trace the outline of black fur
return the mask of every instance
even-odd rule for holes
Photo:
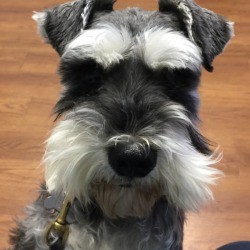
[[[197,115],[199,103],[197,89],[200,77],[200,72],[193,72],[190,70],[182,70],[168,71],[166,68],[156,72],[150,69],[140,61],[136,62],[133,60],[127,60],[114,67],[108,71],[104,71],[101,66],[92,61],[83,61],[76,60],[69,62],[61,61],[60,73],[62,77],[62,83],[67,86],[66,91],[62,93],[62,97],[57,104],[55,110],[60,115],[64,112],[78,106],[80,102],[88,101],[92,101],[98,105],[105,117],[107,117],[111,114],[117,113],[117,118],[115,122],[121,123],[121,125],[114,126],[122,131],[127,128],[122,128],[127,123],[118,117],[126,113],[128,115],[131,109],[136,117],[142,118],[142,114],[149,115],[158,107],[160,108],[165,101],[174,101],[183,105],[189,112],[188,114],[195,119]],[[142,122],[144,125],[146,121],[151,121],[150,116],[148,116]]]
[[[35,250],[35,239],[33,238],[31,238],[27,241],[25,241],[25,238],[26,228],[22,226],[22,222],[17,222],[17,227],[11,230],[10,235],[11,233],[10,239],[10,243],[13,247],[12,250]]]
[[[196,42],[202,50],[203,58],[203,64],[205,68],[209,71],[213,71],[212,63],[215,57],[221,53],[230,39],[232,35],[232,30],[229,24],[225,18],[213,12],[203,8],[198,5],[192,0],[185,0],[181,1],[171,0],[159,0],[159,10],[165,13],[172,12],[176,13],[181,22],[185,18],[182,10],[178,8],[178,3],[182,2],[190,9],[193,19],[192,31]]]
[[[136,8],[120,11],[113,11],[114,0],[79,0],[74,2],[66,3],[45,11],[45,19],[42,23],[46,37],[61,57],[59,72],[64,89],[54,109],[55,114],[59,117],[87,103],[90,108],[106,118],[101,140],[105,141],[117,134],[129,134],[136,137],[137,132],[147,127],[149,129],[143,134],[152,138],[163,134],[166,130],[166,124],[181,131],[196,150],[205,155],[211,155],[208,142],[194,126],[200,121],[198,117],[199,103],[198,89],[201,73],[201,69],[192,70],[188,68],[175,69],[169,68],[152,69],[141,59],[136,57],[126,58],[106,69],[91,58],[63,57],[65,50],[70,41],[77,37],[82,28],[87,29],[95,28],[101,23],[111,24],[119,29],[125,26],[131,37],[136,36],[140,31],[155,28],[168,28],[183,34],[188,38],[189,33],[184,19],[184,15],[177,5],[179,1],[171,0],[159,0],[159,11],[147,12]],[[142,244],[145,249],[160,250],[182,250],[183,234],[183,226],[185,218],[183,208],[181,208],[161,196],[154,206],[149,216],[142,219],[129,217],[125,219],[110,219],[105,216],[94,199],[87,207],[76,201],[74,207],[75,225],[86,229],[93,237],[97,245],[102,243],[103,227],[111,235],[125,236],[123,241],[127,242],[126,249],[136,250],[137,248],[131,238]],[[204,67],[208,70],[212,71],[212,62],[217,54],[222,52],[231,35],[230,27],[223,17],[200,7],[192,1],[182,0],[190,9],[194,22],[192,28],[195,41],[202,51]],[[44,249],[36,241],[31,231],[38,225],[42,224],[43,230],[48,223],[56,218],[57,214],[46,210],[44,206],[44,201],[49,195],[44,184],[38,199],[27,210],[27,218],[23,221],[17,223],[17,228],[11,232],[11,244],[14,250],[29,250]],[[183,108],[183,112],[193,123],[175,119],[163,109],[170,104],[177,104]],[[87,25],[83,27],[82,12],[87,5],[89,7],[86,14]],[[72,111],[71,115],[77,121],[83,119]],[[63,248],[59,243],[50,250],[58,250]],[[155,164],[157,159],[153,159]]]
[[[93,16],[96,11],[104,13],[104,12],[108,13],[113,10],[113,5],[115,1],[113,0],[92,1],[90,0],[82,0],[68,3],[60,5],[46,11],[47,16],[45,21],[44,28],[51,44],[61,56],[65,47],[80,31],[83,27],[82,26],[82,20],[81,15],[87,2],[90,2],[90,13],[88,13],[89,17],[89,22],[91,22]]]

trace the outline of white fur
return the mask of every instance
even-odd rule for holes
[[[189,39],[195,43],[195,40],[193,36],[192,25],[193,27],[193,16],[191,11],[189,7],[187,6],[186,2],[179,1],[177,4],[177,8],[183,13],[183,21],[185,22],[189,38],[191,38]]]
[[[210,167],[220,161],[220,155],[216,156],[216,154],[209,157],[200,153],[192,146],[190,141],[181,131],[176,131],[172,131],[168,133],[170,135],[162,136],[159,138],[152,138],[152,143],[158,146],[161,146],[162,150],[159,154],[158,159],[158,167],[155,172],[154,177],[160,181],[164,187],[165,193],[175,205],[187,211],[196,211],[205,203],[214,198],[210,190],[209,185],[214,184],[216,179],[221,173],[217,169]]]
[[[119,30],[115,27],[111,25],[104,25],[97,28],[88,30],[83,30],[80,35],[71,42],[67,47],[63,57],[67,57],[74,58],[74,57],[81,58],[89,58],[94,59],[97,63],[101,64],[105,69],[120,61],[125,59],[128,53],[131,46],[131,38],[128,32],[125,28],[121,28],[121,30]]]
[[[113,174],[112,169],[106,169],[106,156],[105,151],[101,146],[101,142],[98,135],[101,130],[99,126],[103,126],[103,121],[98,121],[98,119],[102,120],[102,117],[97,115],[96,111],[85,108],[78,111],[78,114],[83,111],[86,118],[82,121],[77,122],[73,119],[67,119],[63,121],[56,127],[48,141],[44,160],[46,165],[45,177],[49,192],[53,191],[66,193],[67,196],[72,200],[76,197],[80,200],[89,201],[89,186],[91,181],[99,175],[108,179]]]
[[[133,38],[124,26],[119,31],[116,27],[106,24],[89,30],[83,30],[67,47],[63,56],[64,59],[85,58],[90,58],[102,65],[105,69],[110,67],[129,57],[139,56],[150,68],[154,69],[164,68],[164,67],[172,69],[188,68],[192,70],[199,70],[202,62],[202,58],[200,49],[180,32],[162,28],[145,30]]]
[[[77,110],[78,114],[85,111],[85,121],[81,122],[76,122],[70,119],[61,122],[54,131],[52,135],[48,140],[47,149],[44,160],[46,166],[45,177],[49,192],[65,193],[70,200],[77,199],[86,203],[90,201],[93,197],[99,201],[102,208],[106,215],[113,218],[120,217],[134,216],[141,217],[148,214],[155,202],[152,198],[158,196],[157,187],[157,183],[153,185],[141,185],[132,189],[128,193],[126,188],[120,186],[120,184],[126,184],[122,178],[116,175],[109,165],[106,154],[106,148],[112,143],[113,139],[105,142],[101,139],[102,135],[99,124],[96,122],[98,114],[88,108]],[[150,196],[148,192],[143,192],[144,188],[152,192]],[[91,124],[86,118],[91,119]],[[134,203],[137,199],[137,204]],[[126,206],[123,202],[126,201]]]
[[[230,36],[231,38],[235,36],[234,31],[234,22],[227,22],[227,26],[229,27],[230,32]]]
[[[44,12],[34,12],[34,16],[33,14],[32,19],[36,21],[38,27],[38,31],[40,35],[44,42],[48,43],[50,42],[44,27],[45,21],[47,17],[47,14]]]
[[[138,131],[136,136],[126,135],[119,135],[109,139],[104,137],[103,131],[105,122],[104,118],[94,110],[84,107],[73,112],[55,128],[51,136],[48,141],[45,157],[45,167],[46,165],[45,177],[49,192],[53,191],[66,193],[72,200],[76,197],[80,200],[87,202],[91,199],[91,185],[100,182],[104,182],[113,185],[118,185],[123,183],[123,179],[116,175],[108,163],[106,150],[107,146],[121,140],[127,140],[144,141],[158,148],[158,161],[157,165],[154,169],[147,177],[135,179],[131,184],[137,187],[153,187],[159,183],[163,187],[160,195],[164,195],[179,207],[185,210],[196,210],[205,202],[213,198],[208,186],[214,183],[215,178],[221,173],[212,167],[210,167],[218,161],[212,156],[206,156],[198,152],[192,145],[189,136],[180,128],[174,125],[176,121],[192,124],[188,117],[184,114],[184,110],[179,104],[171,104],[162,108],[169,114],[169,122],[166,126],[165,133],[156,135],[152,135],[153,128],[147,127],[140,131]],[[138,197],[129,195],[129,188],[119,199],[120,204],[125,204],[128,198],[133,200],[130,204],[136,204]],[[83,117],[80,121],[74,119],[78,116]],[[120,195],[120,191],[114,188],[113,191]],[[122,217],[127,216],[121,211]],[[119,210],[115,212],[119,215]]]
[[[170,29],[150,29],[141,34],[141,35],[138,39],[141,49],[141,55],[146,63],[152,68],[155,69],[163,68],[164,67],[172,69],[187,68],[194,70],[200,69],[202,61],[201,52],[199,48],[192,42],[188,39],[180,32],[174,31]]]
[[[85,204],[94,197],[106,215],[111,218],[133,216],[147,215],[151,208],[158,199],[165,196],[167,200],[185,211],[196,211],[203,204],[213,198],[209,185],[214,184],[216,179],[222,173],[211,166],[221,159],[215,154],[209,156],[203,155],[194,148],[188,135],[183,128],[176,126],[176,122],[193,126],[191,121],[185,114],[185,109],[180,105],[173,103],[168,103],[159,111],[168,113],[169,121],[165,127],[165,131],[158,135],[153,127],[146,127],[135,135],[118,134],[106,139],[104,132],[106,122],[104,117],[95,110],[86,105],[71,112],[59,124],[54,130],[47,143],[47,150],[44,158],[45,166],[45,178],[49,192],[64,192],[72,201],[75,197]],[[158,159],[156,167],[145,178],[137,178],[129,182],[130,188],[121,187],[121,184],[126,184],[127,180],[116,175],[108,163],[106,150],[109,146],[130,141],[137,142],[140,147],[153,146],[158,149]],[[70,250],[81,250],[83,245],[87,250],[113,250],[117,249],[124,250],[131,249],[129,243],[132,239],[134,245],[138,245],[138,249],[151,250],[151,247],[140,243],[142,239],[136,238],[138,235],[135,228],[125,233],[119,230],[109,233],[105,223],[102,223],[96,232],[87,225],[71,225],[69,237],[65,249]],[[47,249],[43,242],[44,224],[40,224],[35,231],[35,236],[41,249]],[[96,242],[94,235],[99,235]]]
[[[230,38],[228,42],[225,46],[223,52],[225,49],[231,41],[231,37],[232,39],[235,35],[234,30],[234,22],[227,22],[227,25],[230,31]]]

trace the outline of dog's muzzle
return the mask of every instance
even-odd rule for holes
[[[129,179],[145,177],[147,175],[153,170],[156,165],[157,159],[157,150],[153,149],[148,146],[144,147],[133,142],[134,143],[119,143],[115,145],[108,148],[108,157],[109,163],[113,169],[119,176],[128,177]]]

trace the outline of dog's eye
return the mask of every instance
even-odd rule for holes
[[[102,84],[103,75],[103,71],[102,67],[95,62],[91,60],[87,61],[75,60],[70,61],[62,60],[60,65],[59,72],[61,76],[61,82],[65,87],[61,95],[60,99],[57,103],[54,110],[58,117],[63,113],[75,107],[78,103],[83,101],[97,93]]]
[[[62,82],[67,88],[69,90],[73,91],[80,96],[87,96],[95,94],[98,90],[101,85],[101,82],[103,71],[102,67],[92,60],[87,60],[83,61],[79,60],[69,61],[64,61],[62,60],[60,67],[59,72],[62,78]]]
[[[167,97],[173,101],[178,103],[184,106],[188,110],[192,113],[196,113],[197,111],[199,101],[198,100],[197,88],[199,83],[200,77],[200,72],[194,72],[190,70],[186,69],[176,70],[172,71],[164,70],[156,73],[157,75],[158,81]]]
[[[172,70],[172,71],[165,69],[164,69],[159,72],[156,72],[158,80],[163,87],[167,90],[171,92],[178,91],[182,91],[187,90],[185,91],[191,90],[197,88],[197,87],[199,83],[201,73],[199,72],[195,72],[188,69],[184,69]]]

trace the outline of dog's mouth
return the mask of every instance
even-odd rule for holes
[[[124,184],[120,184],[119,186],[123,188],[131,188],[134,186],[130,183],[126,183]]]
[[[121,182],[117,185],[120,187],[125,188],[131,188],[136,186],[134,181],[132,180],[134,179],[129,178],[125,178],[119,181]]]
[[[96,184],[94,185],[103,185],[105,182],[105,187],[106,185],[110,186],[113,186],[114,189],[119,188],[140,188],[140,186],[141,186],[136,178],[123,177],[119,176],[115,176],[115,177],[108,181],[102,180],[93,182]]]
[[[155,203],[159,200],[163,193],[159,185],[144,187],[135,183],[133,180],[129,181],[124,180],[119,183],[96,182],[92,184],[92,191],[93,197],[99,205],[102,210],[104,214],[110,218],[121,218],[132,217],[143,218],[147,216],[150,212]]]

